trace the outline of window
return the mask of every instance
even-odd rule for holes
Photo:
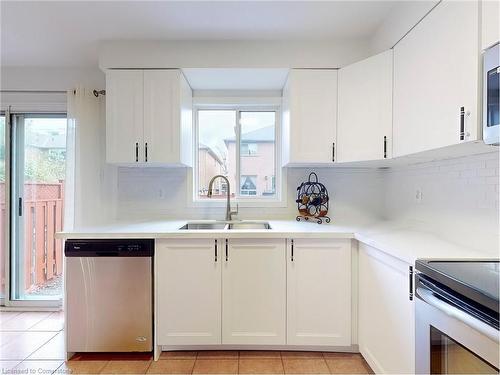
[[[247,156],[252,156],[257,155],[258,149],[258,143],[248,143],[242,142],[241,145],[241,155],[242,157]]]
[[[255,196],[257,193],[257,188],[256,184],[257,180],[257,176],[241,176],[241,185],[240,194],[243,196]]]
[[[280,180],[276,178],[277,169],[277,109],[252,110],[246,108],[201,108],[197,110],[197,170],[194,171],[196,184],[195,189],[195,198],[199,200],[206,199],[210,180],[216,175],[223,175],[230,181],[230,197],[248,199],[278,199],[277,189]],[[215,179],[212,189],[212,198],[222,199],[226,197],[229,189],[223,178]]]
[[[6,269],[5,265],[6,255],[5,238],[6,234],[6,219],[7,219],[5,199],[5,161],[6,131],[5,126],[6,122],[5,116],[3,113],[0,117],[0,200],[1,198],[0,205],[0,299],[5,298],[6,282]]]

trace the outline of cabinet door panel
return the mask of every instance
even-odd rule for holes
[[[351,247],[350,240],[296,239],[293,243],[293,261],[291,243],[287,248],[287,345],[316,345],[347,346],[351,345]]]
[[[394,47],[394,137],[393,144],[394,156],[400,156],[460,143],[460,116],[461,106],[471,113],[465,117],[465,141],[477,140],[479,136],[477,99],[478,95],[478,63],[479,59],[478,36],[478,3],[471,1],[445,1],[439,4],[402,40]]]
[[[360,351],[376,373],[415,373],[414,346],[414,304],[409,299],[409,265],[364,244],[359,245],[359,278],[358,331]]]
[[[136,163],[136,143],[138,147],[137,151],[140,163],[143,147],[143,72],[140,70],[110,70],[106,72],[106,160],[110,163]]]
[[[208,345],[221,343],[221,262],[220,245],[217,262],[215,258],[215,240],[211,239],[190,240],[158,240],[155,253],[156,272],[157,334],[157,341],[159,345]]]
[[[290,96],[289,134],[290,140],[290,163],[332,163],[333,144],[336,140],[337,114],[337,70],[303,69],[293,69],[290,73],[290,87],[288,88]]]
[[[268,344],[281,345],[285,344],[286,290],[285,240],[279,239],[231,239],[228,243],[228,257],[226,261],[224,256],[223,275],[223,336],[222,340],[223,344]]]
[[[390,157],[392,134],[392,50],[390,50],[343,68],[339,72],[339,98],[337,140],[338,139],[337,156],[338,162],[347,162],[384,159],[384,136],[386,140],[387,159]]]
[[[144,71],[144,143],[147,143],[148,153],[148,163],[176,163],[180,161],[180,104],[179,81],[181,73],[176,69],[169,70],[148,70]],[[145,159],[145,154],[140,156]]]

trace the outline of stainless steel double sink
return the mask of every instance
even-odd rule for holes
[[[256,221],[248,221],[243,221],[196,221],[188,222],[184,225],[179,228],[181,230],[267,230],[272,229],[268,222]]]

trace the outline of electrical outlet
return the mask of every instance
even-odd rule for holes
[[[422,203],[423,197],[423,192],[421,188],[417,188],[416,191],[415,195],[415,199],[417,203]]]

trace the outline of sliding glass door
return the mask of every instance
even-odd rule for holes
[[[6,263],[7,240],[6,235],[7,222],[6,201],[6,175],[5,177],[6,165],[5,155],[6,149],[6,119],[5,114],[1,114],[0,117],[0,303],[4,301],[6,290],[6,282],[7,276],[6,272],[7,268]]]
[[[35,305],[60,303],[62,296],[62,288],[63,256],[62,241],[55,238],[55,232],[62,230],[63,223],[66,147],[66,117],[62,115],[36,115],[20,114],[12,116],[11,189],[11,243],[9,256],[10,260],[10,281],[9,285],[10,299],[13,304],[20,301],[31,302]]]

